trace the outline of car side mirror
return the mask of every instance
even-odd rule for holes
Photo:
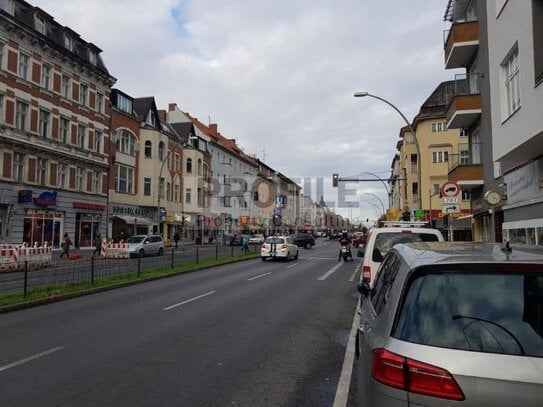
[[[357,252],[357,257],[364,257],[364,253],[363,249],[358,249]]]
[[[364,281],[363,282],[358,284],[357,287],[359,293],[365,297],[367,297],[371,294],[373,293],[373,289],[370,286],[368,282]]]

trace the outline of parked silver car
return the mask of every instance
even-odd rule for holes
[[[140,256],[143,257],[147,255],[156,255],[161,256],[164,252],[164,244],[162,236],[158,235],[134,235],[127,239],[126,243],[128,243],[130,256],[132,257],[136,257]]]
[[[468,406],[487,407],[506,406],[541,407],[543,403],[543,248],[511,247],[495,244],[429,242],[396,245],[387,255],[381,265],[373,287],[367,282],[360,283],[361,300],[357,371],[359,405],[384,407],[427,406]]]

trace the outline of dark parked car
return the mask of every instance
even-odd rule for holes
[[[480,407],[513,406],[534,407],[543,405],[543,248],[523,246],[510,247],[498,244],[433,242],[396,244],[387,254],[380,266],[373,287],[367,281],[358,285],[361,295],[360,322],[358,336],[358,393],[360,406],[398,407],[419,406],[475,406]]]
[[[307,249],[311,248],[315,245],[315,241],[314,237],[310,234],[306,233],[299,233],[291,235],[291,237],[294,243],[295,244],[299,247],[303,247]]]

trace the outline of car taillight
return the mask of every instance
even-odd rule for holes
[[[287,249],[288,248],[288,244],[284,244],[280,247],[283,249]]]
[[[365,282],[370,283],[371,279],[371,267],[369,266],[363,266],[362,273],[362,278],[363,282]]]
[[[455,380],[449,372],[441,368],[395,354],[384,349],[375,349],[372,353],[372,377],[377,381],[386,385],[413,393],[453,400],[464,400],[465,396]]]

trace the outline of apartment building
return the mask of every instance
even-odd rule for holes
[[[107,219],[109,120],[110,116],[109,101],[110,90],[115,81],[106,68],[100,55],[101,51],[96,45],[85,41],[73,30],[59,23],[44,11],[20,0],[3,0],[0,5],[0,242],[46,245],[59,248],[63,234],[67,232],[77,247],[91,247],[97,232],[105,232]]]
[[[492,141],[494,176],[503,187],[496,199],[502,198],[504,239],[514,243],[543,244],[543,117],[540,110],[543,105],[543,0],[513,1],[497,0],[485,3],[487,18],[489,70],[488,78],[492,100],[491,106],[492,120]]]

